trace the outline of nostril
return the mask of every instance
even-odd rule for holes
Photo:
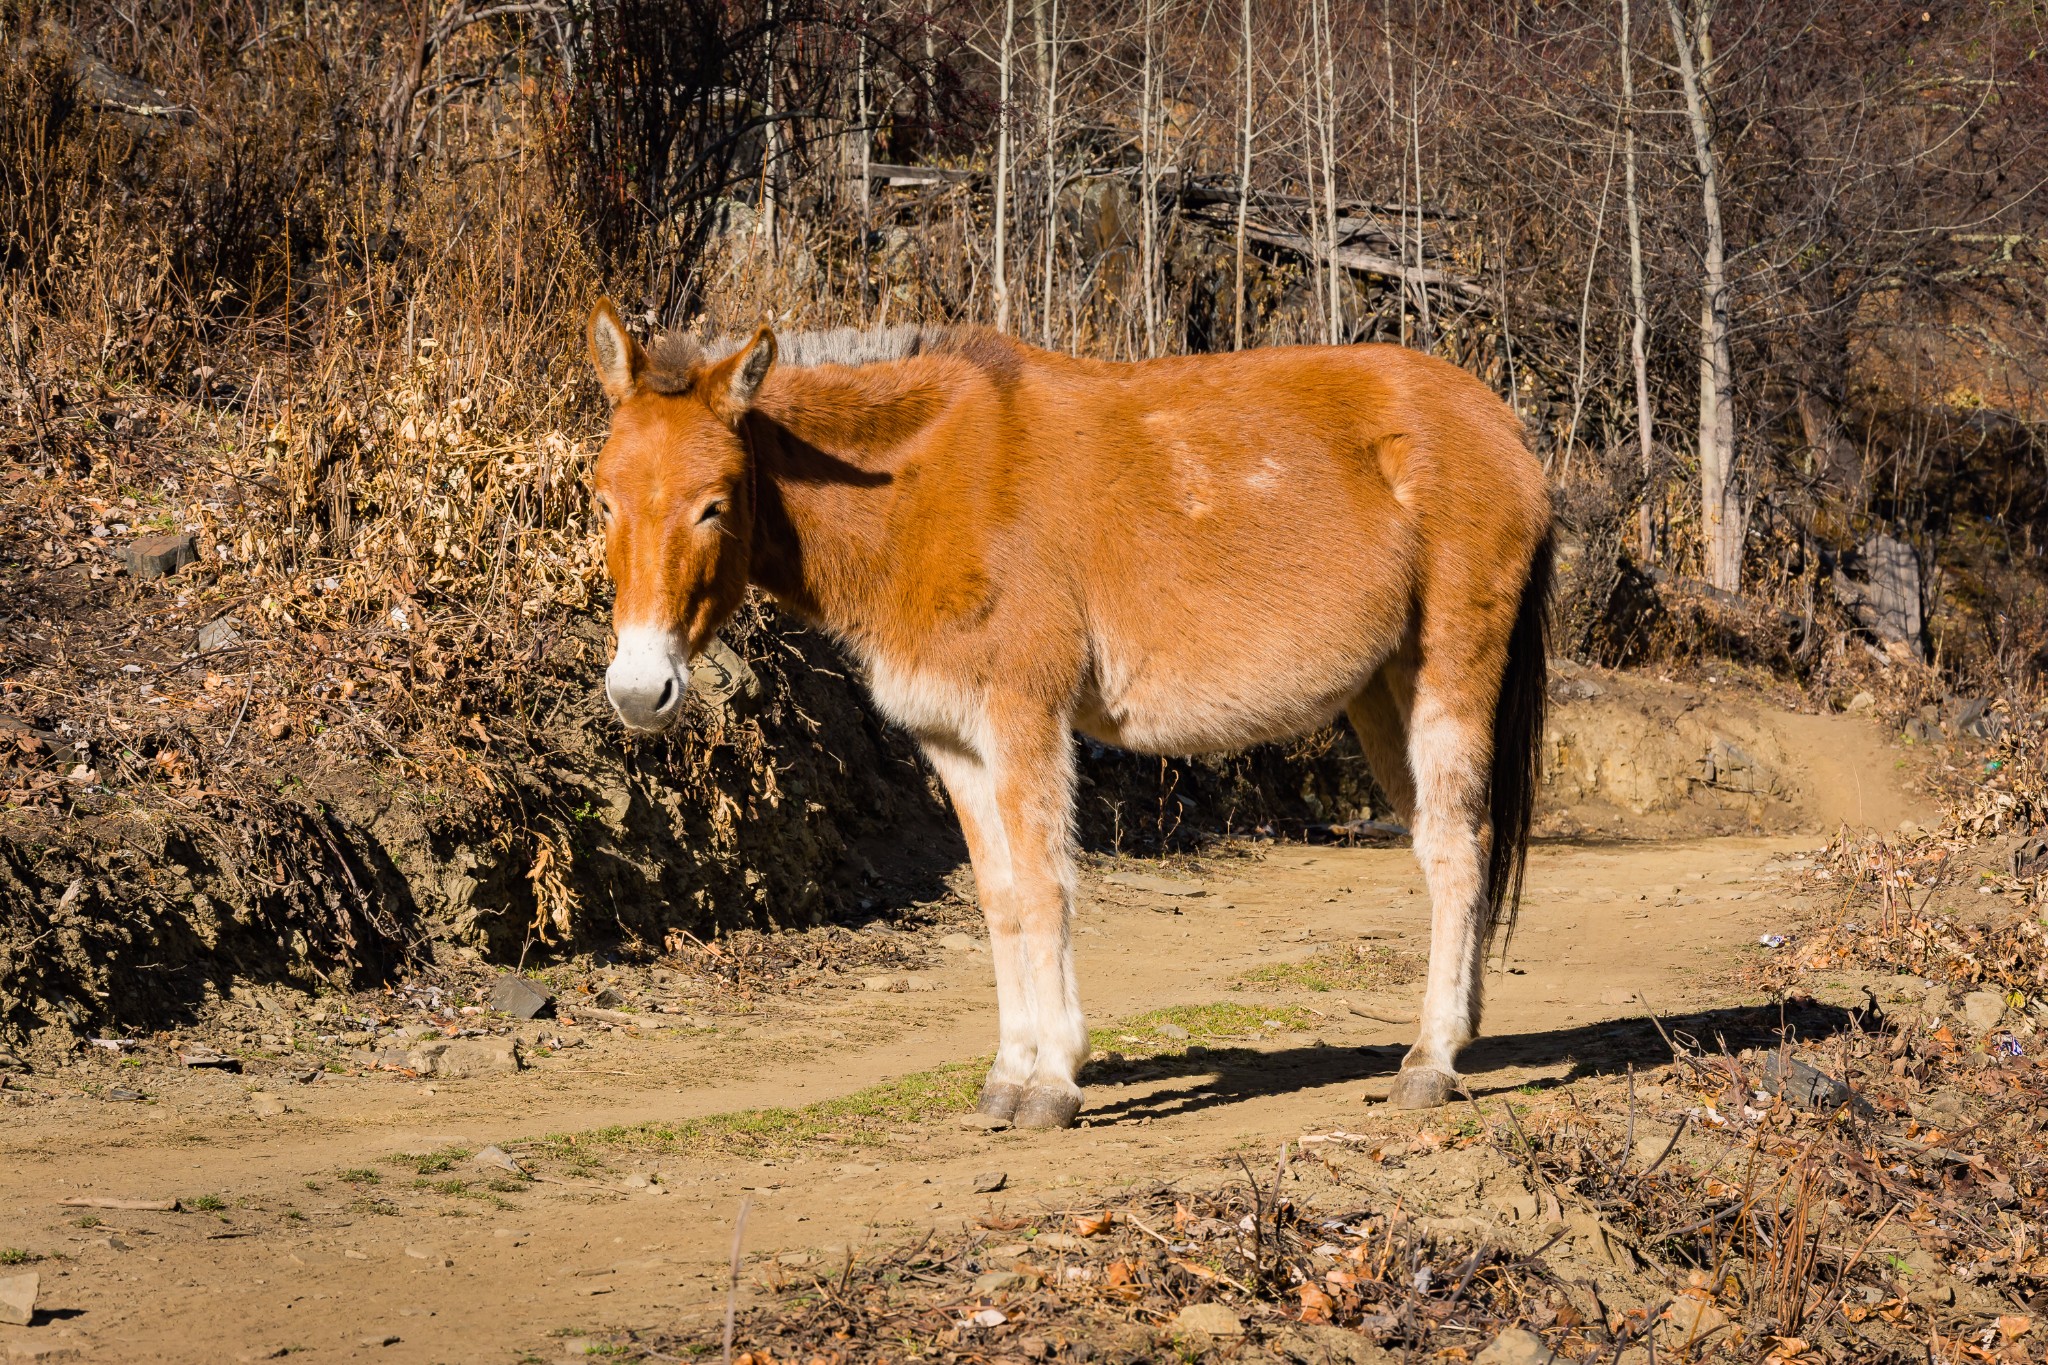
[[[661,693],[654,709],[657,714],[667,710],[676,692],[676,683],[672,676],[665,682]]]

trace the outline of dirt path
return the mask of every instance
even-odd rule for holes
[[[1098,1062],[1081,1130],[1063,1134],[973,1133],[944,1116],[896,1126],[883,1146],[844,1147],[827,1131],[744,1160],[683,1143],[663,1150],[606,1139],[601,1129],[836,1099],[974,1057],[993,1039],[986,953],[958,950],[899,990],[854,989],[772,1002],[757,1015],[713,1031],[591,1031],[588,1043],[497,1078],[432,1082],[372,1075],[292,1085],[259,1076],[135,1074],[150,1103],[111,1103],[57,1074],[58,1101],[0,1110],[0,1246],[37,1254],[44,1313],[35,1327],[0,1327],[0,1347],[22,1358],[193,1362],[267,1358],[412,1361],[561,1360],[583,1331],[705,1318],[721,1310],[736,1210],[749,1201],[748,1253],[825,1254],[912,1227],[953,1227],[994,1207],[1038,1209],[1149,1178],[1179,1177],[1239,1149],[1261,1155],[1302,1132],[1412,1125],[1378,1104],[1410,1033],[1428,927],[1418,878],[1406,849],[1279,846],[1207,859],[1199,883],[1154,885],[1185,873],[1133,864],[1096,868],[1086,879],[1077,941],[1087,1009],[1097,1028],[1169,1006],[1235,1005],[1229,1050],[1186,1052],[1164,1067]],[[1605,1065],[1612,1020],[1753,1004],[1734,979],[1760,939],[1804,912],[1790,883],[1812,836],[1649,843],[1551,842],[1538,846],[1507,972],[1490,976],[1487,1038],[1464,1061],[1476,1095],[1555,1081]],[[490,1178],[447,1154],[495,1143],[528,1154],[540,1182]],[[87,1196],[185,1200],[185,1212],[86,1211],[57,1201]],[[1887,778],[1881,749],[1859,771],[1884,793],[1884,819],[1921,815]],[[1156,1029],[1109,1037],[1142,1056]],[[262,1115],[253,1091],[279,1094],[290,1112]],[[1003,1192],[975,1195],[975,1177],[999,1170]],[[560,1134],[597,1134],[577,1144],[536,1142]]]

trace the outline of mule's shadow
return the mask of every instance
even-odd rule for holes
[[[1239,1047],[1208,1048],[1148,1059],[1090,1062],[1079,1079],[1085,1087],[1184,1078],[1190,1082],[1088,1105],[1084,1113],[1098,1122],[1120,1122],[1192,1112],[1244,1101],[1391,1075],[1399,1066],[1406,1045],[1339,1047],[1325,1045],[1268,1050]],[[1463,1054],[1459,1065],[1476,1099],[1514,1087],[1488,1084],[1488,1075],[1507,1067],[1546,1067],[1568,1062],[1571,1068],[1562,1081],[1538,1082],[1547,1086],[1670,1061],[1672,1052],[1652,1019],[1639,1017],[1544,1031],[1482,1038]],[[1783,1037],[1812,1042],[1856,1028],[1860,1020],[1849,1010],[1808,1001],[1776,1005],[1719,1009],[1660,1019],[1666,1033],[1711,1052],[1777,1045]]]

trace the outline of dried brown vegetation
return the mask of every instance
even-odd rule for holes
[[[118,903],[162,929],[180,898],[111,863],[126,819],[161,822],[193,884],[253,924],[327,923],[285,975],[306,981],[417,948],[431,927],[505,957],[744,923],[803,922],[870,897],[877,873],[848,852],[866,836],[939,814],[908,751],[870,720],[827,647],[752,609],[731,638],[756,686],[664,744],[623,745],[593,692],[605,591],[584,489],[600,413],[571,325],[600,288],[627,299],[638,320],[717,333],[769,316],[782,328],[1005,319],[1036,343],[1117,357],[1297,341],[1401,341],[1453,357],[1512,397],[1551,469],[1572,534],[1563,633],[1572,650],[1610,662],[1734,655],[1794,676],[1833,707],[1869,688],[1901,723],[1953,692],[2003,699],[1997,716],[2023,718],[2048,628],[2041,465],[2043,66],[2038,14],[1960,5],[1875,18],[1861,5],[1699,7],[1729,250],[1739,467],[1749,527],[1739,597],[1703,590],[1697,459],[1700,184],[1666,16],[1637,7],[1626,109],[1616,7],[1464,7],[1105,5],[660,0],[202,5],[0,2],[0,291],[5,303],[0,498],[9,898],[77,924],[68,965],[9,1006],[19,1026],[109,987],[95,925]],[[1343,737],[1324,736],[1291,753],[1162,765],[1091,753],[1083,817],[1104,844],[1167,847],[1199,830],[1337,822],[1373,801]],[[1925,625],[1888,648],[1856,598],[1876,532],[1910,545]],[[197,564],[139,582],[115,553],[146,534],[192,535]],[[1629,208],[1642,220],[1643,385],[1632,376]]]

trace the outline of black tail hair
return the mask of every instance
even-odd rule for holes
[[[1541,768],[1541,747],[1547,699],[1547,634],[1553,579],[1553,538],[1547,532],[1533,555],[1509,641],[1507,658],[1495,710],[1489,805],[1492,835],[1487,872],[1488,934],[1504,928],[1511,935],[1521,896],[1535,799]]]

